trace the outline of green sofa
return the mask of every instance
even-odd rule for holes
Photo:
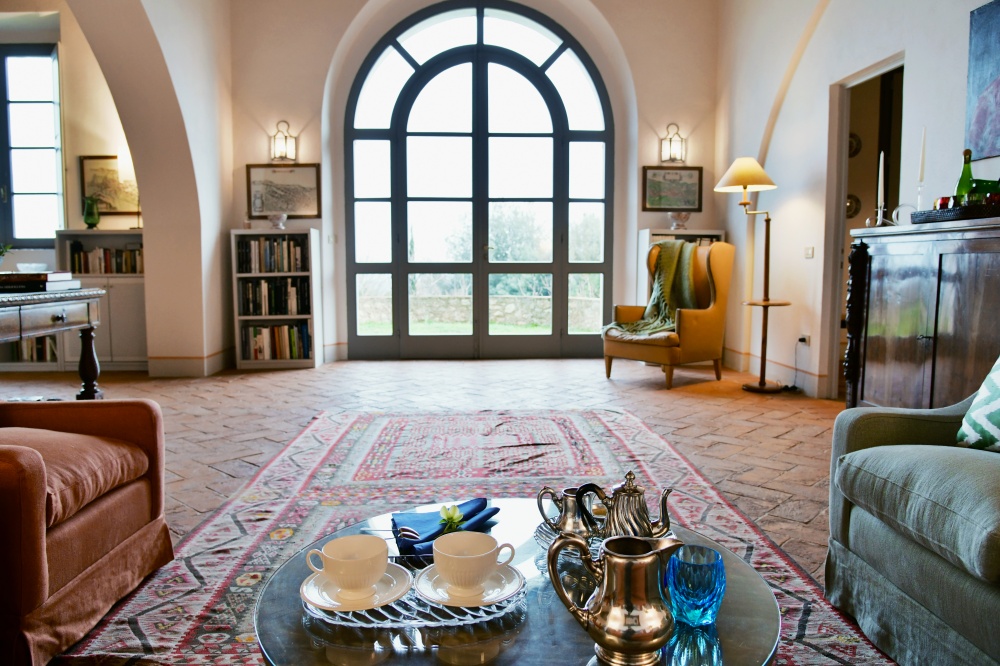
[[[1000,631],[994,624],[1000,616],[1000,454],[955,446],[957,432],[973,397],[954,406],[927,410],[857,408],[841,412],[834,424],[830,484],[830,534],[826,570],[826,596],[838,608],[855,617],[864,633],[884,652],[901,664],[991,664],[1000,662]]]

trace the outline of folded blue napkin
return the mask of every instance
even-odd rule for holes
[[[392,514],[392,527],[400,555],[431,555],[433,541],[443,533],[444,527],[440,513],[436,511],[427,512],[401,512]],[[491,526],[486,523],[499,511],[499,507],[488,507],[486,498],[478,498],[458,504],[458,509],[463,515],[463,521],[458,529],[472,531],[483,531]],[[399,528],[407,527],[417,532],[420,537],[413,539],[400,537]]]

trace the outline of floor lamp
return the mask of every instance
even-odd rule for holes
[[[767,210],[755,211],[750,210],[751,202],[747,197],[747,192],[775,189],[776,186],[757,161],[751,157],[741,157],[736,159],[714,188],[715,192],[742,192],[742,200],[739,204],[748,216],[764,214],[764,253],[763,276],[763,299],[744,302],[744,305],[762,308],[762,323],[759,383],[747,383],[742,386],[744,390],[761,393],[775,393],[782,390],[782,386],[776,382],[768,383],[766,379],[766,361],[769,307],[789,306],[791,302],[771,300],[769,293],[770,216]]]

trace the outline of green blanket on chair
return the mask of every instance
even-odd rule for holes
[[[649,302],[641,319],[635,322],[613,322],[605,327],[604,331],[613,328],[621,330],[627,336],[645,337],[661,332],[675,330],[675,313],[677,308],[696,308],[697,304],[694,290],[693,275],[693,259],[696,245],[680,240],[665,240],[657,243],[660,249],[653,277],[653,286]]]

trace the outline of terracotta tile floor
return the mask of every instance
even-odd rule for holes
[[[844,404],[790,393],[762,395],[742,391],[741,384],[757,377],[725,370],[722,382],[715,381],[710,367],[693,366],[676,370],[673,390],[666,391],[661,370],[633,361],[616,360],[611,381],[605,379],[602,359],[467,361],[354,361],[331,363],[318,369],[248,373],[227,372],[206,378],[150,378],[141,373],[104,373],[99,380],[107,398],[145,397],[157,401],[164,410],[167,445],[167,521],[178,539],[207,517],[322,410],[468,410],[514,408],[617,408],[630,410],[671,443],[812,576],[822,584],[828,525],[828,474],[832,423]],[[72,373],[4,373],[0,399],[21,396],[72,399],[80,383]]]

